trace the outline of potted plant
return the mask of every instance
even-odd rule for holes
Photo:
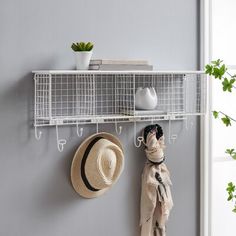
[[[75,53],[76,65],[76,69],[79,70],[88,70],[90,61],[92,54],[93,44],[90,42],[84,43],[86,42],[75,42],[77,43],[72,43],[71,47],[72,49]]]

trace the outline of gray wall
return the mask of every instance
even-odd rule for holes
[[[44,128],[41,141],[35,141],[32,125],[33,85],[31,70],[38,69],[66,69],[74,67],[74,60],[70,45],[75,40],[90,40],[95,43],[94,58],[135,58],[148,59],[158,69],[197,69],[198,31],[198,8],[196,0],[148,0],[102,0],[98,1],[80,0],[59,1],[55,0],[0,0],[0,140],[0,235],[9,236],[47,236],[51,235],[110,236],[138,236],[140,185],[140,177],[145,159],[143,149],[136,149],[133,144],[133,125],[126,124],[121,139],[125,147],[126,160],[124,173],[114,188],[102,197],[92,200],[81,199],[72,189],[69,177],[71,161],[76,148],[84,138],[96,131],[93,125],[85,126],[85,135],[80,140],[76,135],[74,128],[67,127],[60,129],[60,136],[66,138],[68,142],[63,153],[57,152],[54,128]],[[174,206],[168,225],[168,236],[185,235],[198,236],[199,226],[199,193],[199,123],[193,119],[193,128],[188,131],[184,130],[183,122],[177,122],[173,128],[180,136],[174,145],[168,145],[166,153],[168,158],[167,163],[172,175]],[[105,125],[98,128],[114,133],[114,126]],[[146,124],[138,124],[138,130],[142,129]],[[166,131],[166,123],[161,123]]]

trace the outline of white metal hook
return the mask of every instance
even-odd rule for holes
[[[115,129],[117,134],[120,135],[122,131],[122,126],[119,126],[119,128],[117,122],[115,122]]]
[[[83,133],[83,129],[81,126],[80,129],[78,124],[76,124],[76,128],[77,134],[78,137],[82,137]]]
[[[57,147],[59,152],[62,152],[64,148],[65,143],[66,145],[66,140],[64,139],[59,139],[58,128],[57,124],[56,126],[56,133],[57,143]]]
[[[137,137],[138,145],[135,139],[134,142],[135,147],[139,148],[141,145],[143,141],[144,140],[142,136],[138,136],[140,137]]]
[[[38,131],[37,127],[35,125],[35,136],[36,140],[40,140],[42,135],[42,131]]]
[[[177,140],[178,135],[176,134],[172,134],[171,129],[172,128],[171,123],[171,117],[169,117],[168,132],[168,140],[169,144],[175,143],[176,138]],[[173,139],[173,143],[172,141]]]
[[[144,140],[142,136],[138,136],[136,139],[136,121],[134,121],[134,143],[135,147],[139,148],[141,145],[143,141]],[[137,142],[138,140],[138,144]]]

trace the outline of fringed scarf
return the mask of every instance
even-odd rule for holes
[[[147,158],[148,159],[143,170],[142,181],[141,204],[141,215],[140,219],[141,231],[141,236],[166,236],[166,231],[165,226],[171,209],[173,205],[173,203],[170,189],[171,183],[169,171],[164,163],[165,158],[163,150],[165,148],[163,135],[157,139],[157,135],[158,129],[155,128],[148,132],[147,136],[144,137],[146,149],[145,150]]]

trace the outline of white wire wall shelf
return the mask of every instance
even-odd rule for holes
[[[206,77],[204,72],[198,71],[97,71],[33,71],[34,77],[34,122],[36,138],[40,138],[40,133],[37,132],[37,127],[48,126],[56,126],[58,140],[58,126],[63,125],[76,125],[78,136],[82,136],[82,129],[77,127],[88,123],[89,124],[114,123],[117,133],[121,133],[121,127],[117,128],[117,123],[128,122],[137,122],[142,121],[171,120],[182,120],[189,116],[204,115],[206,108]],[[137,107],[138,100],[136,96],[139,89],[150,89],[154,90],[157,104],[153,109],[145,110],[146,103],[143,108]],[[61,149],[63,149],[64,142],[62,142]]]

